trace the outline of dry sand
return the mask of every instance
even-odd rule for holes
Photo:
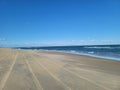
[[[118,61],[107,60],[89,57],[87,56],[83,56],[70,54],[66,54],[54,52],[46,51],[24,50],[6,49],[2,49],[1,47],[0,52],[0,90],[120,90],[120,62]]]

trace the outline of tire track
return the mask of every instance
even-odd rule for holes
[[[41,67],[45,70],[56,80],[64,86],[69,90],[73,90],[65,84],[58,78],[53,74],[45,67],[43,66],[45,65],[40,64],[34,56],[32,55],[33,58],[37,61],[40,66]]]
[[[27,65],[29,70],[33,77],[33,79],[38,90],[43,90],[42,86],[34,73],[28,61],[26,59],[25,61]]]
[[[103,86],[104,85],[98,84],[92,80],[84,77],[85,76],[82,76],[72,71],[65,68],[63,69],[66,70],[68,72],[69,72],[78,77],[88,81],[88,82],[92,83],[97,86],[98,86],[106,90],[112,90],[108,88]]]
[[[68,69],[64,68],[63,67],[64,70],[76,76],[89,82],[94,84],[95,85],[100,87],[106,90],[111,90],[111,89],[104,86],[100,84],[98,84],[92,80],[78,74]],[[58,66],[55,62],[54,65],[57,65]]]
[[[11,73],[16,62],[17,57],[18,55],[18,51],[17,54],[16,54],[13,62],[9,70],[4,77],[0,86],[0,90],[4,90],[2,89],[4,88],[7,81]]]
[[[83,79],[91,83],[93,83],[93,84],[102,88],[105,90],[111,90],[111,89],[104,86],[93,81],[93,80],[86,78],[85,77],[78,74],[68,69],[64,68],[63,67],[64,70],[78,77],[79,78]],[[60,65],[53,62],[52,64],[53,64],[60,67]],[[40,55],[35,52],[35,54],[40,56]],[[69,65],[71,66],[70,63]],[[52,60],[51,59],[51,61],[52,61]]]

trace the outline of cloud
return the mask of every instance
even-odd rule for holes
[[[105,42],[110,43],[115,41],[112,40],[101,40],[101,42]]]
[[[60,46],[75,45],[96,45],[111,44],[120,44],[120,41],[115,40],[117,41],[111,40],[99,40],[91,39],[87,40],[89,39],[83,40],[84,39],[80,40],[75,40],[61,41],[51,41],[47,42],[46,40],[46,42],[36,41],[32,41],[26,42],[28,41],[24,42],[16,42],[6,41],[6,39],[4,38],[0,38],[0,46],[9,47],[29,47],[34,46],[32,47],[37,46]]]
[[[96,45],[109,44],[120,44],[120,41],[111,40],[105,39],[107,40],[103,40],[91,39],[87,39],[83,40],[84,39],[80,40],[77,40],[67,41],[64,43],[63,41],[64,44],[69,45]]]

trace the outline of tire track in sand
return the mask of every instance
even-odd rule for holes
[[[0,90],[4,90],[2,89],[4,88],[7,81],[11,73],[16,62],[17,57],[18,55],[18,51],[17,54],[16,54],[13,62],[9,70],[6,74],[2,80],[2,82],[0,86]]]
[[[113,90],[111,89],[106,87],[100,84],[99,84],[92,80],[80,75],[79,74],[72,71],[66,68],[63,68],[64,70],[78,77],[79,78],[83,79],[91,83],[93,83],[93,84],[102,88],[105,90]],[[57,64],[53,62],[52,64],[57,65],[55,66],[59,66]]]
[[[83,79],[95,85],[104,89],[105,90],[113,90],[111,89],[106,87],[100,84],[99,84],[92,80],[78,74],[66,68],[63,68],[64,70],[78,77],[79,78]],[[61,65],[54,63],[56,62],[53,62],[51,63],[59,67]],[[40,56],[38,53],[34,52],[36,56],[37,55]],[[51,59],[51,61],[52,61],[52,60]],[[69,63],[69,65],[70,65],[70,64]]]
[[[41,67],[45,70],[56,80],[64,86],[69,90],[73,90],[65,84],[58,78],[53,74],[45,67],[43,66],[45,65],[40,64],[33,55],[31,55],[38,63]]]
[[[28,61],[26,59],[25,61],[27,65],[29,70],[33,77],[33,79],[38,90],[43,90],[42,86],[34,73]]]

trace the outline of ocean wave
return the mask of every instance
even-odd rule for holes
[[[114,49],[114,47],[83,47],[85,48],[89,48],[100,49]]]
[[[60,50],[63,52],[76,54],[79,54],[79,52],[75,50]]]
[[[43,47],[39,48],[41,47],[26,48],[20,48],[23,49],[29,49],[44,50],[52,51],[61,52],[70,53],[74,54],[85,55],[89,55],[102,57],[106,57],[119,58],[120,60],[120,45],[96,45],[92,46],[70,46],[62,47],[64,46],[54,47]]]
[[[74,50],[47,50],[50,51],[60,52],[67,53],[71,54],[69,53],[73,54],[82,55],[94,57],[99,58],[108,59],[112,60],[116,60],[120,61],[120,58],[118,57],[116,57],[112,55],[113,56],[109,55],[97,54],[95,54],[97,53],[92,51],[90,52],[81,52]]]
[[[94,54],[96,52],[87,52],[90,54]]]

